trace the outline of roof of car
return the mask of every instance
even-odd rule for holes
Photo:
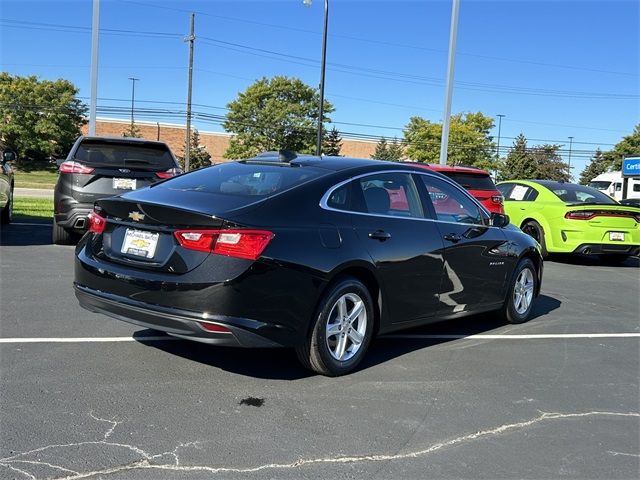
[[[417,166],[422,168],[431,170],[439,172],[447,172],[466,173],[480,175],[489,175],[488,171],[475,167],[466,166],[458,165],[449,165],[431,164],[415,162],[403,162],[404,164],[408,164]]]
[[[280,162],[303,166],[312,166],[337,171],[347,169],[370,166],[389,167],[393,167],[398,169],[417,170],[414,167],[419,164],[404,162],[393,162],[381,160],[369,159],[353,157],[329,156],[320,156],[301,154],[296,154],[292,152],[279,152],[265,152],[253,157],[239,160],[246,162]],[[438,173],[431,170],[431,173],[438,175]]]
[[[86,140],[95,141],[100,141],[124,143],[132,143],[149,144],[149,143],[161,145],[166,145],[166,143],[161,141],[151,140],[143,138],[128,137],[108,136],[82,136],[77,140],[82,141]]]

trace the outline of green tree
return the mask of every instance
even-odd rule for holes
[[[190,145],[190,153],[189,166],[190,170],[212,165],[211,156],[204,145],[200,145],[199,133],[197,129],[193,129],[191,134]],[[185,155],[177,157],[182,168],[185,166]],[[183,147],[183,152],[186,152],[186,138]]]
[[[340,152],[342,144],[342,139],[338,130],[334,127],[326,135],[323,142],[323,154],[330,156],[340,156]]]
[[[622,160],[624,156],[633,156],[640,155],[640,124],[638,124],[634,127],[634,131],[629,135],[624,137],[621,141],[616,144],[612,150],[604,153],[606,163],[610,166],[610,170],[615,171],[620,171],[622,168]]]
[[[522,133],[517,136],[511,149],[500,169],[498,179],[501,180],[516,180],[537,179],[558,180],[569,181],[568,169],[568,165],[564,163],[559,153],[560,145],[540,145],[532,147],[528,147],[526,137]]]
[[[139,129],[133,120],[123,131],[122,134],[123,137],[138,138],[142,138],[142,136]]]
[[[65,155],[81,132],[81,127],[85,122],[86,106],[77,98],[78,90],[71,82],[63,79],[53,81],[39,80],[36,76],[20,77],[1,71],[0,76],[0,136],[8,148],[14,150],[21,159],[41,160],[52,157],[59,157]]]
[[[401,143],[395,138],[389,143],[383,136],[377,144],[374,152],[371,156],[371,158],[381,160],[394,161],[398,161],[402,159],[404,155],[404,149]]]
[[[587,185],[592,179],[608,170],[609,164],[607,160],[600,149],[598,148],[594,154],[591,158],[588,165],[585,168],[580,174],[579,183],[583,185]]]
[[[237,99],[227,105],[229,111],[223,125],[226,130],[234,134],[225,153],[225,158],[241,158],[254,155],[262,151],[286,149],[302,153],[313,153],[315,149],[317,131],[316,127],[319,111],[319,96],[318,92],[298,79],[281,76],[276,76],[271,79],[261,78],[238,95]],[[332,113],[334,109],[330,102],[324,101],[324,113]],[[323,122],[329,122],[329,118],[323,115]]]
[[[451,118],[448,148],[448,158],[447,163],[451,165],[468,165],[491,170],[495,169],[498,163],[494,156],[495,148],[490,132],[494,125],[493,119],[484,115],[480,111],[455,114]],[[428,163],[439,163],[440,149],[442,133],[442,124],[429,121],[420,117],[411,117],[404,132],[407,156],[413,160]]]

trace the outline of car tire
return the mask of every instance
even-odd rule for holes
[[[54,244],[59,245],[70,245],[74,243],[75,237],[74,233],[68,230],[63,227],[59,226],[54,217],[53,221],[52,232],[52,240]]]
[[[13,187],[10,191],[8,200],[5,206],[0,215],[0,224],[8,224],[12,222],[13,216]]]
[[[531,220],[522,224],[521,230],[536,240],[540,244],[541,248],[541,253],[544,258],[548,258],[548,252],[546,246],[544,230],[538,222]]]
[[[373,334],[374,318],[374,308],[371,296],[367,288],[359,281],[351,276],[340,279],[330,286],[317,307],[312,328],[303,344],[295,349],[301,363],[307,368],[325,376],[339,376],[350,372],[357,366],[365,355]]]
[[[532,310],[533,301],[536,295],[538,279],[535,266],[529,258],[523,258],[519,262],[512,275],[504,305],[501,311],[501,315],[506,322],[513,324],[525,323],[528,320]]]

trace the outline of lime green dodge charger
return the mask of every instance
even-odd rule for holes
[[[537,240],[541,246],[544,257],[549,253],[573,253],[601,255],[608,260],[621,261],[632,255],[640,255],[640,208],[620,204],[605,194],[593,188],[570,183],[544,180],[513,180],[499,183],[497,187],[504,197],[504,208],[512,223]]]

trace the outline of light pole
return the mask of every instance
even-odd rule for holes
[[[569,137],[570,142],[568,160],[568,171],[569,181],[571,181],[571,164],[572,146],[573,136],[569,136],[568,139]]]
[[[192,112],[192,93],[193,71],[193,60],[195,35],[194,30],[195,14],[191,13],[190,29],[190,33],[186,40],[189,42],[189,56],[188,79],[187,109],[186,122],[186,134],[184,163],[185,171],[189,171],[190,167],[191,135],[190,136]]]
[[[499,152],[500,147],[501,127],[502,118],[506,116],[503,114],[498,114],[496,115],[499,119],[498,132],[497,141],[496,156],[496,160],[499,161],[500,157],[500,150]],[[498,171],[497,169],[498,167],[496,164],[496,170],[494,174],[497,180],[497,175]]]
[[[324,0],[324,21],[322,46],[321,67],[320,88],[319,111],[316,150],[316,155],[320,156],[322,152],[323,122],[324,100],[324,85],[325,81],[326,59],[327,34],[328,26],[328,10],[329,12],[328,0]],[[303,0],[303,4],[309,8],[312,4],[312,0]]]
[[[140,80],[138,78],[130,77],[129,78],[132,82],[132,86],[131,107],[131,124],[133,127],[134,121],[134,111],[135,91],[135,82]]]
[[[99,4],[99,0],[93,0],[92,31],[91,65],[90,82],[91,80],[90,99],[89,128],[89,135],[94,136],[96,135],[96,113],[97,91],[98,63],[98,52],[99,30],[99,13],[100,9]]]
[[[459,10],[460,0],[453,0],[452,5],[452,13],[450,31],[449,47],[445,102],[443,124],[441,143],[440,160],[441,165],[447,165],[448,144],[448,140],[450,121],[452,93],[454,80],[455,52],[456,48],[458,24]]]

